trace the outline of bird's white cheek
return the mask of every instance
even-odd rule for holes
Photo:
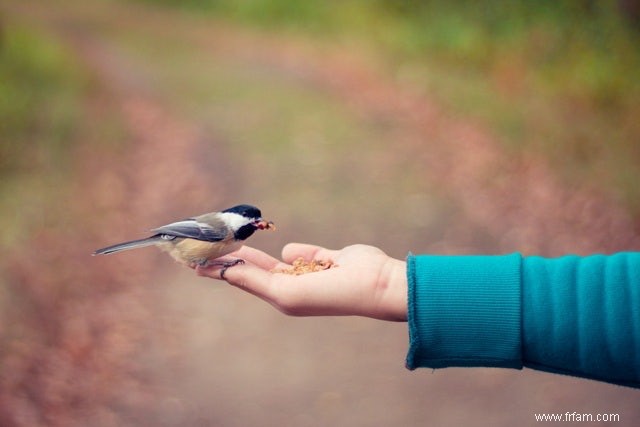
[[[234,213],[225,212],[219,214],[220,217],[228,227],[232,230],[237,230],[242,227],[252,222],[252,220],[250,219]]]

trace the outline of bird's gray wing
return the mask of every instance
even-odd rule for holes
[[[198,240],[214,242],[223,240],[227,235],[228,230],[221,221],[218,225],[215,221],[211,224],[199,221],[193,218],[188,219],[168,224],[152,230],[155,233]]]

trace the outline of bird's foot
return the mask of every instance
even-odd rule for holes
[[[246,262],[242,259],[235,259],[231,260],[205,260],[201,263],[199,263],[202,267],[219,266],[221,267],[220,274],[221,279],[225,279],[224,276],[228,268],[241,264],[243,264]]]
[[[228,268],[235,266],[239,264],[243,264],[246,262],[242,259],[235,259],[235,260],[223,262],[222,267],[220,271],[220,275],[221,279],[225,279],[224,275]]]

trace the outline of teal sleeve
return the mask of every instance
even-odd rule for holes
[[[585,257],[569,256],[553,259],[530,257],[523,259],[523,358],[525,366],[546,371],[584,377],[624,385],[640,387],[640,253],[620,253],[611,256],[597,255]]]
[[[484,366],[522,368],[521,345],[521,258],[519,254],[500,256],[433,256],[429,255],[409,256],[407,262],[409,293],[408,319],[410,338],[410,347],[406,362],[407,368],[426,367],[437,368],[451,366]]]
[[[640,387],[640,253],[622,253],[609,256],[597,255],[586,257],[569,256],[554,259],[538,257],[522,258],[519,254],[498,256],[408,256],[407,273],[409,285],[409,323],[410,345],[407,361],[407,368],[461,366],[525,367],[589,378],[636,387]]]

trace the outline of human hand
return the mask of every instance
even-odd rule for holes
[[[268,302],[285,314],[296,316],[348,315],[356,315],[385,320],[407,321],[407,293],[406,262],[390,257],[376,247],[364,245],[348,246],[340,250],[329,250],[318,246],[294,243],[285,246],[282,251],[282,262],[259,250],[245,246],[230,256],[241,258],[247,262],[228,268],[224,273],[224,279],[230,284],[259,297]],[[292,262],[301,257],[307,261],[313,260],[332,261],[336,267],[316,272],[295,276],[283,273],[275,273],[271,270],[290,268]],[[221,280],[221,266],[200,267],[195,268],[199,275]]]

